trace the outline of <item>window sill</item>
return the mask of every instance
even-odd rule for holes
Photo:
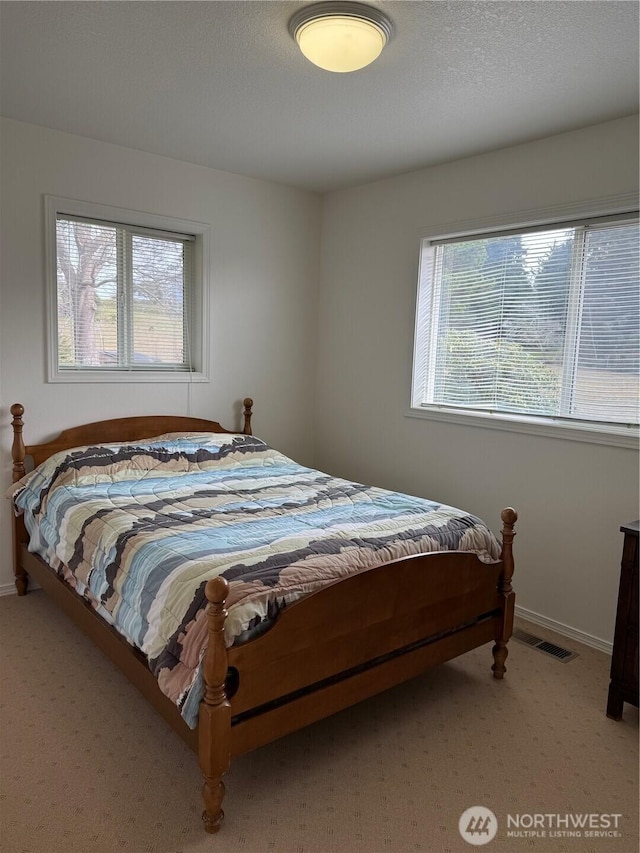
[[[407,417],[440,421],[467,426],[501,430],[551,438],[591,443],[637,450],[639,446],[640,431],[636,428],[631,428],[587,424],[579,426],[573,423],[551,422],[542,419],[521,417],[490,413],[468,412],[444,408],[411,407],[406,413]]]
[[[209,381],[208,375],[201,373],[191,373],[184,371],[126,371],[106,370],[102,371],[88,369],[75,371],[59,371],[49,376],[48,383],[113,383],[117,384],[128,383],[200,383]]]

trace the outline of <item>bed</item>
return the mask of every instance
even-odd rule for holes
[[[157,416],[111,419],[67,429],[48,443],[27,445],[23,442],[23,405],[11,406],[13,432],[14,570],[17,593],[25,596],[32,577],[111,658],[198,755],[203,777],[204,825],[207,832],[218,832],[223,816],[224,778],[232,759],[363,700],[486,643],[493,643],[493,677],[503,678],[514,611],[512,543],[517,512],[503,509],[501,543],[476,517],[438,503],[344,481],[298,465],[251,434],[252,399],[245,398],[241,432],[228,431],[216,421],[180,416]]]

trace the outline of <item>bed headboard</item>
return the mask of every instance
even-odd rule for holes
[[[49,442],[31,445],[25,445],[22,438],[24,406],[18,402],[11,406],[13,433],[12,455],[13,465],[13,482],[19,480],[25,473],[25,457],[30,456],[36,466],[57,452],[79,446],[120,441],[126,442],[139,440],[170,432],[185,432],[192,431],[225,433],[237,431],[224,428],[219,422],[204,419],[173,415],[139,416],[106,420],[85,424],[65,430]],[[243,434],[251,435],[251,423],[253,400],[247,397],[243,401]]]

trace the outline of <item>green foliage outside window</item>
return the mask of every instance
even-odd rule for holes
[[[445,400],[450,404],[487,409],[486,400],[486,388],[492,386],[496,408],[500,405],[501,410],[528,411],[532,413],[547,414],[557,410],[560,393],[560,375],[558,370],[548,366],[541,356],[516,343],[505,340],[493,340],[485,338],[469,330],[450,329],[444,335],[438,348],[441,359],[445,362],[438,372],[442,378],[434,393],[435,400]]]

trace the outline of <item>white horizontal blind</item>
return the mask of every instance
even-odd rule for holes
[[[638,220],[573,224],[424,244],[422,257],[414,377],[414,404],[583,421],[623,424],[638,424],[639,386],[640,279],[638,261]]]
[[[584,266],[580,310],[576,325],[575,364],[572,377],[570,414],[576,418],[638,423],[640,368],[640,275],[637,226],[585,229]]]
[[[192,282],[192,254],[193,238],[187,235],[169,234],[116,223],[110,223],[59,214],[56,221],[58,359],[59,369],[158,370],[191,370],[191,356],[189,348]]]

